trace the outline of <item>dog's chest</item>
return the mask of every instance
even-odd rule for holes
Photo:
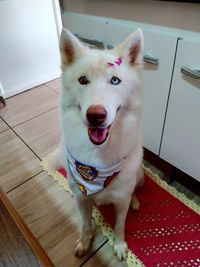
[[[76,186],[80,192],[84,195],[88,196],[93,195],[103,190],[109,186],[113,179],[116,179],[123,166],[124,162],[124,159],[123,159],[115,164],[106,166],[90,166],[86,164],[80,162],[73,158],[69,152],[67,154],[67,158],[68,168],[71,174],[71,177],[74,181]]]

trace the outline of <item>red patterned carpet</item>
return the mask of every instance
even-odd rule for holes
[[[154,267],[200,267],[200,207],[192,201],[187,199],[183,194],[178,193],[175,189],[168,185],[157,176],[152,173],[149,169],[145,169],[145,182],[144,187],[137,192],[141,205],[139,211],[134,211],[130,208],[127,217],[125,235],[129,250],[127,262],[128,266],[133,267],[141,266]],[[109,239],[111,245],[113,245],[114,235],[112,228],[115,222],[114,210],[112,206],[104,206],[97,209],[94,207],[93,216],[97,224],[102,227],[102,231]],[[48,172],[68,191],[67,179],[56,172]],[[45,170],[48,170],[47,162],[44,161],[42,164]],[[65,171],[61,170],[62,174],[66,175]]]
[[[145,180],[145,185],[137,194],[141,204],[140,210],[135,212],[131,208],[129,210],[126,222],[126,239],[129,248],[145,266],[151,267],[149,266],[162,267],[166,266],[189,267],[200,266],[200,216],[190,208],[185,205],[178,199],[161,187],[156,182],[146,175]],[[108,222],[113,226],[114,224],[114,209],[111,213],[110,207],[100,207],[100,210]]]

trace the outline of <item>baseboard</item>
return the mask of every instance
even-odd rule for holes
[[[199,182],[190,176],[183,172],[164,160],[160,158],[156,155],[150,151],[148,149],[144,148],[144,158],[145,160],[153,165],[160,170],[165,174],[166,181],[169,182],[173,179],[177,181],[184,186],[199,196],[200,196],[200,191]]]
[[[12,90],[6,91],[5,90],[4,98],[8,98],[23,92],[35,87],[43,84],[55,79],[59,78],[61,74],[60,72],[57,73],[53,75],[50,75],[44,78],[32,81],[28,83],[18,86],[14,87]]]

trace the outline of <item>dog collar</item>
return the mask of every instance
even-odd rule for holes
[[[112,165],[100,167],[98,166],[90,166],[84,163],[78,161],[70,154],[68,150],[67,151],[67,158],[69,169],[71,173],[71,175],[79,189],[83,194],[88,196],[96,193],[103,190],[104,188],[108,187],[112,180],[117,177],[118,174],[121,170],[124,163],[125,158],[124,158],[117,163]]]

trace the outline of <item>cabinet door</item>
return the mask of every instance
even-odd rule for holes
[[[161,157],[188,174],[200,181],[200,41],[196,42],[181,40],[178,45],[177,56],[174,73],[166,120],[161,150]],[[199,77],[194,78],[180,72],[182,67],[186,67],[192,70],[199,70]]]
[[[62,16],[63,24],[64,27],[68,29],[78,37],[84,42],[102,49],[105,45],[105,27],[106,23],[105,19],[99,17],[83,15],[69,12],[65,12]]]
[[[177,40],[177,36],[173,36],[168,33],[163,33],[143,28],[145,49],[144,50],[144,54],[147,60],[149,59],[150,63],[144,63],[144,69],[142,73],[143,102],[142,133],[143,131],[144,147],[158,155],[160,146],[162,132],[166,108],[169,90],[172,71]],[[113,46],[120,43],[123,40],[132,32],[137,29],[138,26],[129,23],[123,24],[112,22],[107,24],[107,41],[108,45]]]

